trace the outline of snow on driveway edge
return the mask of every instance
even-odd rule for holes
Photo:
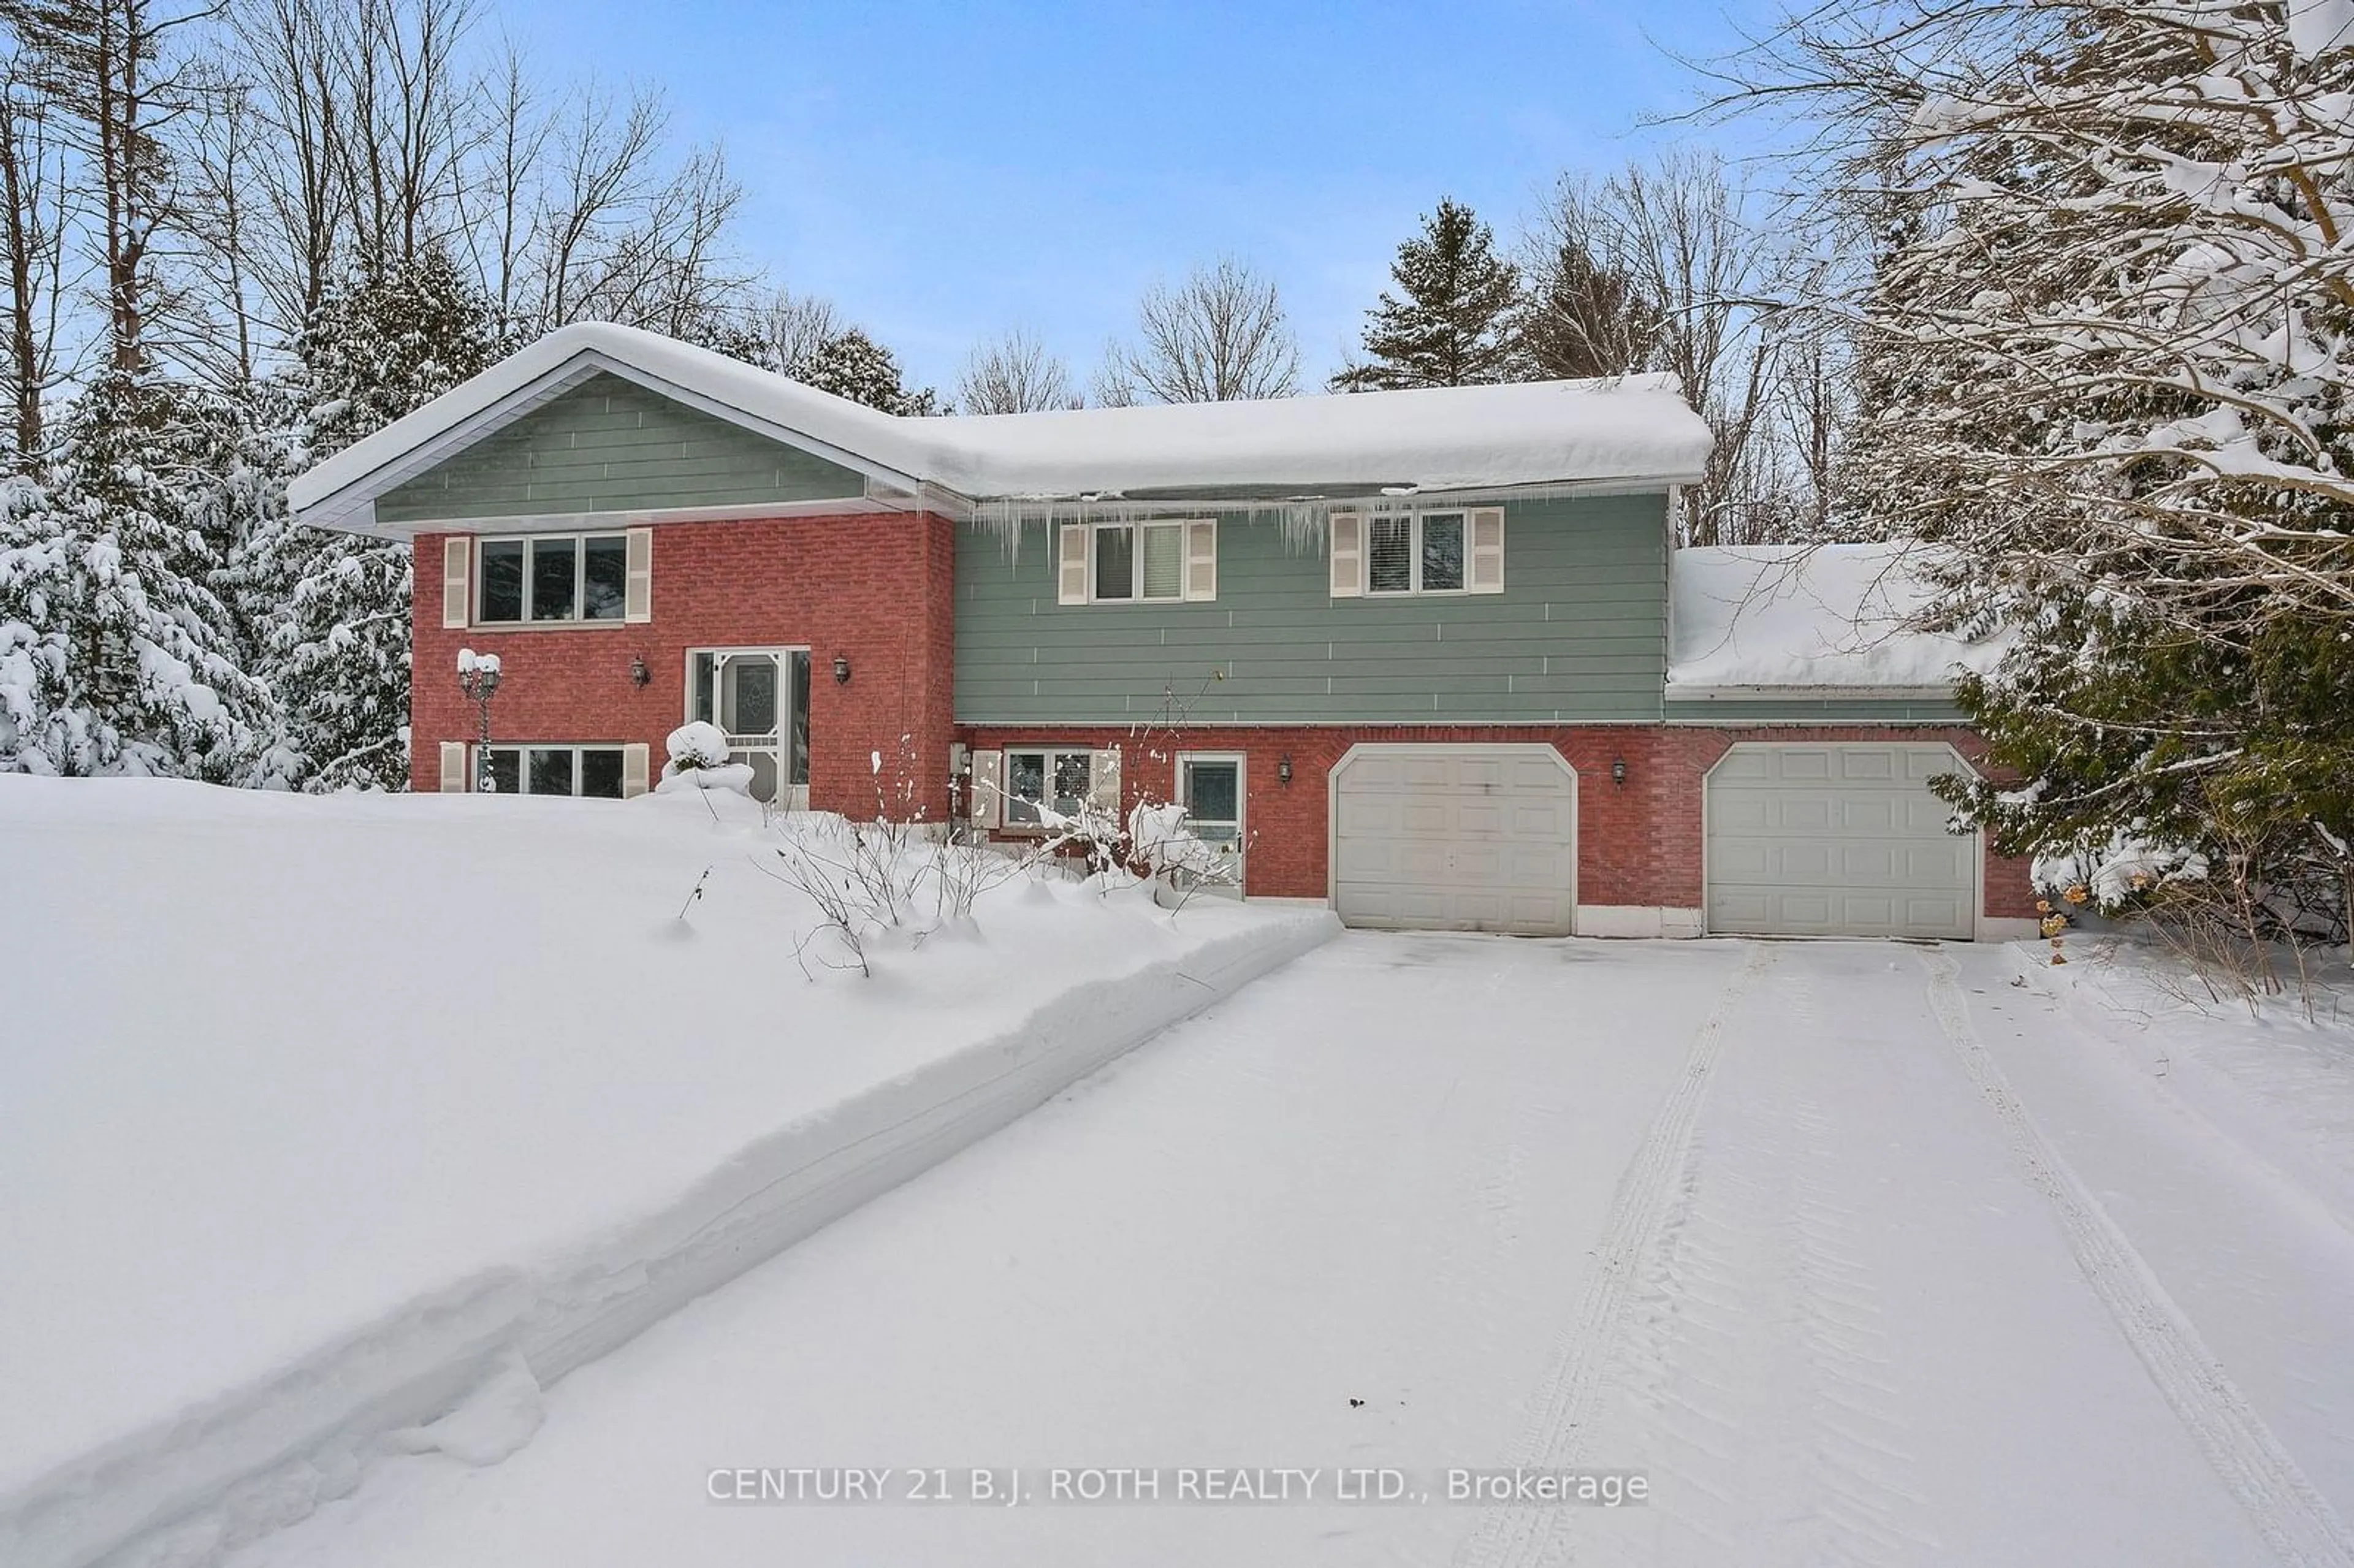
[[[782,1128],[743,1151],[663,1210],[542,1269],[504,1271],[404,1308],[369,1331],[180,1421],[86,1457],[0,1508],[0,1559],[15,1568],[79,1568],[101,1561],[146,1568],[196,1568],[352,1490],[366,1460],[386,1447],[445,1446],[419,1426],[466,1406],[471,1393],[493,1383],[511,1404],[517,1361],[541,1388],[616,1348],[658,1320],[1004,1126],[1156,1034],[1320,946],[1341,929],[1330,912],[1300,910],[1298,916],[1211,939],[1182,958],[1066,991],[1013,1028]]]

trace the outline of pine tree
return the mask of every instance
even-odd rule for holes
[[[1485,384],[1512,379],[1519,351],[1512,325],[1521,291],[1517,270],[1495,252],[1492,231],[1469,208],[1446,197],[1423,221],[1423,234],[1402,243],[1391,271],[1403,299],[1385,290],[1369,317],[1363,342],[1368,360],[1334,376],[1333,386],[1349,390]]]
[[[68,775],[139,773],[244,783],[274,722],[268,690],[240,667],[231,615],[209,585],[219,560],[206,539],[202,517],[235,458],[234,413],[210,394],[158,377],[108,371],[74,407],[62,435],[63,458],[49,485],[17,479],[0,505],[0,769]]]
[[[409,262],[360,269],[324,298],[298,343],[301,368],[277,394],[283,406],[281,467],[267,499],[269,519],[239,550],[229,577],[246,613],[256,663],[278,696],[284,726],[272,767],[291,784],[318,792],[352,787],[403,789],[408,778],[408,725],[413,569],[407,542],[374,540],[296,526],[284,514],[282,480],[393,421],[492,365],[507,347],[490,302],[438,249],[427,249]]]
[[[1517,307],[1516,329],[1532,375],[1541,378],[1584,378],[1622,376],[1645,368],[1668,323],[1665,312],[1628,270],[1599,260],[1575,237],[1564,237],[1551,246],[1528,280],[1526,294]]]

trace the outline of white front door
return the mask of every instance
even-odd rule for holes
[[[1239,895],[1244,885],[1244,859],[1246,842],[1245,824],[1246,798],[1244,758],[1239,754],[1181,754],[1178,758],[1178,802],[1186,810],[1186,829],[1217,851],[1223,863],[1221,883]]]
[[[695,651],[689,654],[688,719],[716,724],[726,739],[732,762],[747,764],[754,770],[751,791],[757,799],[797,809],[806,808],[808,794],[808,714],[810,656],[805,649],[720,649]]]

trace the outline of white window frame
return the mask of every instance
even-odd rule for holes
[[[494,742],[489,748],[492,753],[516,752],[518,788],[512,793],[524,798],[536,795],[529,787],[529,768],[525,753],[535,751],[570,751],[573,755],[573,789],[568,796],[542,795],[538,798],[607,799],[582,795],[580,788],[583,776],[580,754],[590,751],[611,751],[621,760],[623,794],[611,799],[628,799],[628,742],[598,742],[578,743],[503,740]]]
[[[1202,519],[1150,519],[1097,522],[1087,524],[1088,554],[1087,567],[1087,603],[1126,605],[1134,604],[1170,605],[1187,601],[1188,527]],[[1098,541],[1104,531],[1133,530],[1138,535],[1131,556],[1131,594],[1122,599],[1099,596],[1097,566],[1100,557]],[[1175,594],[1149,598],[1144,593],[1145,556],[1142,535],[1146,529],[1169,529],[1177,535],[1178,569]]]
[[[473,626],[505,629],[617,627],[630,623],[631,563],[634,555],[629,529],[587,531],[576,534],[541,534],[483,535],[473,540],[472,602]],[[535,577],[533,556],[536,542],[570,543],[574,547],[573,617],[536,620],[532,616]],[[622,611],[614,617],[591,619],[585,615],[586,545],[591,541],[616,543],[622,549],[624,567]],[[520,619],[513,620],[483,620],[488,546],[517,543],[525,546]]]
[[[1363,597],[1374,599],[1398,599],[1411,597],[1457,597],[1469,594],[1472,567],[1472,508],[1440,508],[1374,511],[1364,514],[1363,544]],[[1426,588],[1423,582],[1425,521],[1432,516],[1458,518],[1462,531],[1461,579],[1454,588]],[[1373,529],[1380,524],[1410,519],[1410,586],[1405,588],[1376,588],[1373,585]]]
[[[1012,784],[1013,759],[1020,755],[1038,755],[1044,758],[1043,787],[1051,792],[1060,758],[1085,757],[1088,763],[1088,785],[1083,800],[1091,799],[1097,782],[1102,748],[1083,746],[1034,744],[1010,744],[1002,747],[1003,777],[1000,819],[1002,828],[1012,832],[1042,832],[1048,830],[1043,820],[1021,820],[1015,815],[1016,808],[1051,807],[1052,798],[1033,802],[1014,794]]]

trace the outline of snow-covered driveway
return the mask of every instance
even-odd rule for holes
[[[1349,935],[1150,1044],[1018,1123],[687,1309],[547,1392],[545,1425],[504,1462],[472,1470],[440,1454],[376,1464],[351,1497],[247,1548],[238,1563],[545,1567],[673,1563],[2346,1563],[2354,1495],[2354,1235],[2274,1192],[2211,1136],[2166,1121],[1992,951],[1849,944],[1601,944]],[[1641,1507],[1481,1507],[1445,1499],[1448,1468],[1520,1466],[1640,1473],[1651,1496]],[[887,1503],[714,1502],[733,1474],[885,1467]],[[1054,1468],[1159,1471],[1159,1502],[1055,1504]],[[1308,1499],[1212,1505],[1179,1499],[1180,1467],[1315,1471],[1246,1479]],[[977,1467],[1028,1490],[1026,1507],[905,1500],[914,1487],[970,1497]],[[1389,1504],[1338,1502],[1342,1471],[1402,1472],[1408,1495]],[[2091,1183],[2144,1179],[2196,1199],[2115,1203]]]

